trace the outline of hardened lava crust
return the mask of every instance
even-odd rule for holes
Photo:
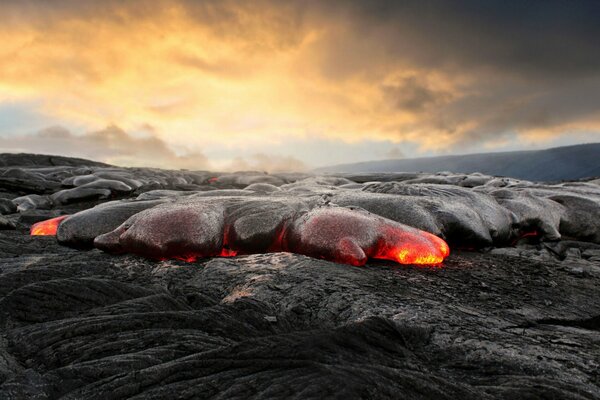
[[[319,176],[307,174],[223,173],[114,167],[82,160],[29,155],[0,160],[0,345],[0,399],[7,399],[324,398],[497,399],[529,398],[600,399],[600,180],[542,183],[474,174],[443,173]],[[409,251],[417,243],[443,259],[421,259]]]

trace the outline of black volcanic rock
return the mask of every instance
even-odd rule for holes
[[[260,183],[266,184],[270,184],[275,186],[279,186],[285,183],[283,179],[276,176],[270,175],[263,173],[247,173],[233,174],[228,174],[222,175],[217,178],[215,182],[221,185],[226,185],[228,184],[238,188],[242,188],[250,185]]]
[[[442,235],[442,230],[436,218],[427,210],[423,204],[413,198],[386,194],[366,193],[352,190],[354,191],[338,191],[331,195],[330,199],[332,203],[346,207],[358,207],[391,220],[417,228],[438,235]]]
[[[594,364],[600,361],[595,345],[599,338],[595,319],[600,311],[597,293],[600,276],[591,274],[584,279],[558,264],[496,255],[467,253],[453,255],[442,269],[397,268],[385,263],[355,268],[285,253],[207,260],[195,265],[168,261],[157,263],[126,256],[115,257],[97,251],[79,252],[53,244],[45,238],[30,238],[14,233],[0,241],[3,251],[19,245],[22,256],[9,262],[0,257],[1,320],[6,342],[0,349],[4,360],[0,390],[3,398],[17,399],[35,396],[43,398],[166,398],[174,393],[197,397],[219,398],[228,397],[283,398],[300,395],[305,398],[344,397],[396,398],[400,392],[414,398],[600,398]],[[28,252],[37,241],[44,254]]]
[[[596,243],[600,243],[600,206],[600,201],[593,199],[568,194],[562,195],[558,194],[550,197],[551,200],[561,205],[565,208],[565,212],[561,215],[560,229],[563,234],[569,237]]]
[[[257,172],[227,174],[134,168],[102,167],[92,166],[65,166],[33,168],[13,166],[3,172],[8,175],[62,186],[42,189],[47,194],[30,194],[12,199],[20,211],[71,207],[118,197],[137,196],[138,200],[146,200],[187,197],[193,198],[250,197],[293,197],[309,199],[327,198],[330,202],[346,207],[359,207],[376,214],[444,237],[452,243],[468,247],[485,247],[493,245],[510,245],[522,234],[537,234],[544,240],[558,240],[563,233],[570,239],[600,241],[594,233],[596,228],[593,216],[600,201],[600,186],[592,181],[549,185],[479,174],[459,174],[448,172],[434,174],[383,174],[379,182],[371,181],[379,176],[371,175],[355,176],[356,182],[341,177],[296,175],[274,176]],[[13,188],[20,193],[28,193],[29,183]],[[301,179],[293,182],[294,176]]]
[[[51,209],[54,204],[54,202],[50,196],[45,195],[29,194],[31,195],[22,196],[12,199],[12,203],[16,206],[16,211],[23,212],[38,209],[44,210],[45,209]]]
[[[62,222],[57,232],[57,238],[59,242],[69,246],[80,247],[91,247],[96,237],[109,232],[115,229],[133,215],[164,202],[162,200],[154,201],[133,201],[111,202],[100,205],[80,212],[70,217],[66,220]]]
[[[97,238],[95,242],[95,246],[104,250],[117,253],[129,252],[157,259],[164,258],[172,258],[177,256],[185,258],[196,255],[211,256],[219,255],[223,246],[224,219],[225,207],[215,202],[208,202],[199,204],[173,204],[159,205],[135,214],[113,231]]]
[[[244,190],[248,190],[256,192],[264,193],[268,193],[280,191],[281,189],[278,187],[274,185],[267,183],[254,183],[245,187]]]
[[[96,199],[108,199],[112,192],[110,189],[104,188],[87,188],[82,186],[80,187],[69,189],[65,189],[58,191],[50,196],[53,202],[59,205],[67,204],[82,201]]]
[[[52,192],[60,188],[60,183],[49,181],[42,179],[30,179],[27,177],[18,177],[0,176],[0,188],[14,192],[21,193],[38,193],[40,194]]]
[[[506,399],[521,398],[600,399],[598,375],[600,296],[599,180],[546,184],[480,174],[440,173],[355,174],[337,177],[300,174],[220,173],[113,167],[85,164],[32,166],[30,157],[10,166],[14,186],[0,187],[9,211],[0,218],[14,229],[0,230],[0,399],[195,398],[324,398]],[[379,252],[397,232],[385,230],[399,223],[441,235],[468,248],[485,246],[478,251],[465,251],[454,245],[443,264],[435,267],[403,265],[384,260],[370,260],[361,268],[290,253],[285,250],[346,262]],[[94,243],[113,252],[180,256],[191,244],[216,257],[158,261],[125,254],[116,255],[89,248]],[[31,223],[70,213],[58,227],[57,236],[28,236]],[[32,195],[29,208],[15,211],[13,199]],[[92,189],[106,190],[106,200],[77,195]],[[68,196],[68,202],[42,202],[53,197]],[[97,181],[101,187],[83,187]]]
[[[561,239],[560,228],[561,215],[565,212],[564,208],[558,203],[550,199],[536,196],[527,191],[515,191],[504,189],[499,189],[489,193],[495,197],[498,203],[515,214],[519,223],[519,228],[522,233],[537,231],[549,241]]]
[[[444,184],[436,185],[414,184],[392,182],[367,184],[362,190],[366,192],[393,194],[409,198],[413,201],[420,204],[432,214],[445,237],[456,243],[476,245],[506,244],[514,236],[513,225],[517,222],[514,215],[510,211],[503,207],[491,196],[468,189]]]
[[[9,214],[17,212],[17,207],[12,200],[1,198],[0,199],[0,215],[7,214]]]
[[[286,198],[269,201],[254,198],[250,200],[246,199],[240,199],[229,203],[227,207],[224,231],[226,243],[229,249],[234,249],[243,254],[264,252],[285,249],[285,234],[292,221],[309,210],[312,202]]]
[[[106,167],[110,165],[85,159],[52,155],[29,154],[25,153],[0,153],[0,167],[14,166],[25,167],[35,167],[58,166],[97,166]]]
[[[11,230],[16,229],[16,225],[11,221],[4,217],[0,215],[0,230]]]
[[[129,193],[139,186],[135,187],[132,187],[121,181],[112,179],[103,179],[102,178],[86,183],[82,185],[76,185],[82,189],[94,188],[101,189],[107,189],[114,193]]]

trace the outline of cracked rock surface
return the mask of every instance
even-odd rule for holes
[[[599,375],[600,359],[600,268],[581,273],[558,262],[543,262],[503,255],[460,252],[451,255],[442,268],[400,267],[383,261],[354,268],[289,253],[262,254],[227,258],[204,259],[194,263],[171,261],[154,262],[132,256],[112,256],[97,250],[79,251],[60,246],[51,237],[29,237],[12,230],[1,237],[0,303],[3,340],[0,344],[0,393],[3,398],[249,398],[365,398],[555,398],[600,399]]]
[[[26,156],[21,166],[13,155],[0,162],[0,196],[2,208],[0,239],[0,399],[331,398],[491,399],[600,399],[600,245],[596,225],[600,186],[594,182],[536,183],[480,175],[420,174],[319,177],[296,174],[265,175],[260,173],[220,174],[200,172],[115,168],[79,160]],[[364,267],[353,267],[286,252],[207,258],[190,263],[175,260],[153,261],[133,255],[112,255],[90,247],[95,237],[112,231],[134,215],[154,207],[235,198],[234,214],[244,216],[237,231],[247,239],[260,232],[277,231],[276,219],[258,227],[246,211],[259,203],[264,216],[274,209],[262,200],[276,197],[285,204],[291,195],[298,203],[329,202],[335,207],[356,208],[457,241],[465,236],[476,241],[478,251],[460,250],[457,245],[441,267],[402,266],[388,261],[368,261]],[[28,236],[29,226],[37,221],[74,213],[81,224],[61,225],[69,246],[61,245],[54,236]],[[54,193],[75,190],[59,198],[69,198],[67,202],[53,200]],[[108,196],[88,196],[90,190],[108,190]]]

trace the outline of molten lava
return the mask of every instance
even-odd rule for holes
[[[449,254],[449,248],[445,241],[432,234],[366,213],[358,212],[348,209],[332,207],[334,208],[321,208],[313,210],[292,227],[293,231],[287,241],[287,248],[293,252],[327,260],[357,266],[365,265],[369,259],[382,259],[394,261],[403,264],[421,264],[432,265],[441,264]]]
[[[197,254],[191,254],[187,255],[181,255],[170,257],[159,257],[158,260],[161,261],[165,261],[171,258],[181,261],[185,262],[190,263],[196,262],[199,258],[209,257],[209,255]],[[221,251],[217,256],[220,257],[234,257],[238,255],[238,251],[223,247]]]
[[[444,240],[434,235],[427,232],[417,230],[413,232],[391,229],[386,233],[388,238],[397,238],[397,240],[392,240],[384,245],[380,245],[373,258],[390,260],[398,262],[400,264],[430,265],[440,265],[450,252],[449,247]]]
[[[238,252],[238,251],[223,247],[220,254],[218,255],[221,257],[233,257],[237,256]]]
[[[30,235],[35,236],[41,235],[44,236],[55,236],[59,225],[64,220],[69,216],[68,215],[61,216],[47,220],[36,223],[30,227]]]
[[[356,266],[363,266],[371,259],[386,259],[402,264],[438,265],[449,255],[449,248],[445,241],[429,233],[366,212],[340,207],[320,207],[273,221],[279,225],[266,223],[264,228],[254,220],[249,222],[232,212],[228,215],[227,208],[218,203],[209,203],[210,207],[198,204],[183,203],[179,205],[168,204],[149,209],[138,214],[131,224],[126,223],[116,229],[95,238],[94,243],[97,248],[113,253],[132,253],[158,260],[175,259],[190,262],[207,257],[232,257],[237,255],[273,252],[289,252]],[[250,214],[241,216],[247,218]]]
[[[528,238],[532,238],[537,239],[541,236],[539,232],[536,230],[532,230],[534,231],[525,231],[520,233],[519,237],[513,240],[512,243],[513,246],[517,244],[520,240]]]

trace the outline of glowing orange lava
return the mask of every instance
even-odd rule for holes
[[[222,248],[221,253],[218,255],[221,257],[235,257],[238,253],[238,251],[227,248],[223,247],[225,248]]]
[[[175,259],[180,261],[189,262],[189,263],[197,261],[198,256],[192,255],[190,256],[178,256],[172,257]],[[162,258],[159,260],[164,261],[168,260],[168,258]]]
[[[398,241],[401,245],[391,247],[385,246],[379,249],[374,258],[392,260],[402,264],[429,265],[436,265],[441,264],[450,253],[449,247],[444,240],[432,234],[422,231],[416,233],[396,232],[390,233],[400,235],[404,240]]]
[[[30,235],[35,236],[41,235],[42,236],[55,236],[57,231],[58,227],[62,221],[68,217],[68,215],[62,216],[43,221],[36,223],[30,227]]]
[[[185,262],[190,263],[196,262],[200,258],[204,258],[210,255],[194,254],[189,255],[185,255],[175,256],[171,257],[159,258],[160,261],[165,261],[171,258],[174,259]],[[238,255],[238,251],[226,248],[222,248],[221,252],[216,256],[221,257],[234,257]]]
[[[112,253],[120,253],[129,252],[157,260],[174,259],[190,263],[209,257],[234,257],[240,255],[277,252],[288,252],[355,266],[363,266],[371,259],[383,259],[403,264],[430,265],[440,265],[450,253],[449,247],[444,240],[430,233],[369,214],[339,207],[322,207],[307,213],[300,218],[285,222],[267,236],[246,240],[228,223],[222,224],[222,236],[218,242],[201,241],[194,237],[186,238],[186,234],[194,236],[195,232],[185,225],[181,226],[180,218],[175,225],[160,226],[165,223],[164,218],[150,219],[143,225],[144,229],[162,229],[155,235],[139,235],[134,229],[135,234],[127,237],[127,228],[120,227],[113,231],[96,238],[95,243],[96,247]],[[54,234],[60,222],[65,216],[37,224],[32,229],[32,234]]]

